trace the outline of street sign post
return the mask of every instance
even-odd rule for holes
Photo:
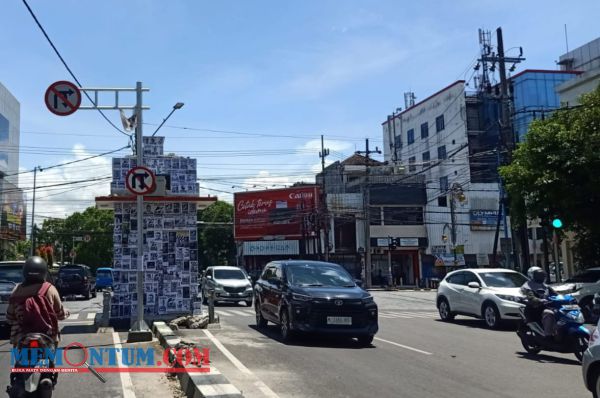
[[[136,195],[145,195],[151,193],[155,190],[156,186],[156,177],[154,173],[149,169],[145,167],[138,167],[140,166],[130,169],[126,176],[126,186],[128,190],[132,193]]]
[[[46,105],[49,111],[59,116],[67,116],[72,114],[78,110],[81,104],[82,97],[80,89],[73,83],[66,81],[57,81],[49,86],[44,97]]]

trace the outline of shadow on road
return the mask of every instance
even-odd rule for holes
[[[60,332],[62,335],[73,334],[83,334],[92,333],[92,334],[96,333],[98,329],[98,325],[66,325],[61,328]]]
[[[443,321],[440,319],[435,319],[435,321],[444,324],[451,324],[469,327],[470,328],[489,330],[491,330],[485,325],[484,321],[480,319],[473,318],[471,319],[456,319],[450,322]],[[517,328],[517,322],[505,321],[500,324],[499,328],[493,330],[493,331],[506,332],[516,332]]]
[[[570,359],[543,354],[532,354],[525,352],[518,352],[516,353],[521,359],[525,359],[541,363],[552,363],[559,364],[574,365],[581,366],[581,364],[578,360],[574,359]]]
[[[364,347],[358,344],[358,342],[350,337],[344,336],[327,335],[307,333],[296,333],[289,342],[283,342],[281,339],[281,335],[278,326],[274,325],[270,325],[264,328],[259,328],[255,325],[249,325],[250,328],[258,332],[271,339],[276,340],[286,345],[308,347],[325,348],[348,349],[375,348],[374,346]]]

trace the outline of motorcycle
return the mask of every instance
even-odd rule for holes
[[[56,346],[53,340],[47,335],[40,333],[29,333],[21,338],[16,347],[18,351],[27,349],[27,358],[19,358],[13,366],[16,368],[31,368],[37,370],[29,372],[21,372],[15,371],[10,374],[10,383],[6,391],[10,398],[51,398],[53,390],[57,380],[57,374],[53,372],[44,372],[43,369],[50,369],[54,368],[54,363],[52,360],[56,351]],[[26,359],[26,363],[18,362],[22,359]]]
[[[554,310],[556,321],[556,337],[545,335],[543,328],[539,322],[531,322],[526,316],[524,307],[519,308],[521,319],[517,332],[523,346],[528,353],[532,354],[536,354],[542,351],[548,351],[564,353],[574,353],[578,360],[581,361],[584,353],[588,346],[590,335],[590,331],[583,326],[584,322],[584,318],[575,298],[569,295],[558,295],[548,297],[544,302],[544,307]]]
[[[25,358],[19,355],[13,367],[16,368],[26,368],[36,369],[29,372],[12,371],[10,377],[10,384],[6,390],[10,398],[51,398],[55,386],[57,382],[57,373],[52,371],[44,372],[43,369],[55,369],[54,357],[56,359],[57,351],[56,345],[53,339],[46,335],[41,333],[30,333],[23,336],[18,343],[16,348],[20,354],[22,349],[27,349]],[[68,347],[68,352],[72,362],[80,363],[88,369],[97,378],[102,382],[106,384],[106,379],[87,363],[84,352],[79,346]],[[27,363],[20,363],[23,358]]]

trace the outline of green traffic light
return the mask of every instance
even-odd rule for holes
[[[556,218],[552,220],[552,226],[557,229],[558,229],[562,228],[563,224],[561,220],[557,218]]]

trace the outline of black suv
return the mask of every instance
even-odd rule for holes
[[[282,340],[288,341],[296,331],[305,332],[331,333],[359,338],[359,343],[364,346],[369,346],[378,330],[378,308],[370,294],[358,286],[344,268],[336,264],[316,261],[289,260],[285,261],[275,261],[266,265],[255,287],[255,309],[257,326],[262,329],[270,321],[280,326]]]
[[[69,264],[59,268],[56,284],[57,289],[62,297],[73,294],[83,295],[87,300],[91,297],[96,297],[96,280],[88,266],[77,264]]]

